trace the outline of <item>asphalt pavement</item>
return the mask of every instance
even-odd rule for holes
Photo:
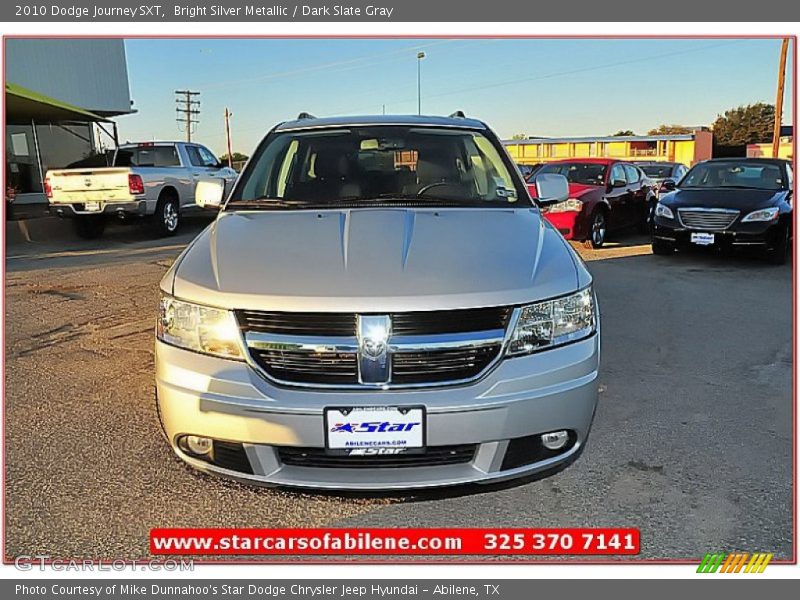
[[[603,348],[600,403],[588,447],[578,462],[553,477],[491,488],[473,487],[406,495],[322,494],[247,486],[195,472],[174,457],[161,436],[155,412],[153,373],[153,329],[160,279],[175,257],[207,221],[199,220],[177,237],[154,241],[139,227],[111,229],[102,241],[59,244],[21,244],[6,249],[6,353],[5,460],[6,556],[43,555],[64,558],[142,558],[148,554],[148,532],[155,527],[264,527],[379,526],[460,527],[627,526],[641,528],[642,559],[698,559],[708,551],[766,551],[784,559],[792,556],[792,313],[791,266],[771,267],[752,257],[723,257],[703,252],[669,257],[652,256],[643,238],[628,237],[600,251],[582,251],[594,276],[603,322]]]

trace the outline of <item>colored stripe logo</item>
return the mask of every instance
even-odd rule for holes
[[[723,553],[707,553],[702,560],[697,569],[697,573],[763,573],[773,556],[773,553]]]

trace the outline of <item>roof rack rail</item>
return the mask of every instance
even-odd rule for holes
[[[307,112],[302,112],[298,115],[297,120],[313,119],[318,118]]]
[[[467,118],[462,110],[458,110],[449,115],[449,118]]]

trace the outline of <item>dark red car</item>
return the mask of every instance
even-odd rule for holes
[[[657,199],[653,182],[647,178],[641,169],[630,163],[613,159],[597,158],[568,159],[547,163],[536,171],[533,176],[545,173],[563,174],[569,182],[570,196],[568,200],[543,207],[544,216],[568,239],[584,241],[596,249],[604,244],[608,232],[636,226],[643,232],[648,231]],[[535,186],[531,180],[529,186],[530,196],[535,197]]]

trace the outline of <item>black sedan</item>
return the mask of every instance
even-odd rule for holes
[[[735,159],[728,158],[704,161],[693,166],[682,180],[661,197],[655,211],[652,246],[653,254],[670,254],[676,250],[694,245],[719,247],[725,249],[733,247],[755,247],[763,250],[768,260],[775,264],[784,264],[789,250],[792,231],[792,167],[788,161],[777,159]]]

